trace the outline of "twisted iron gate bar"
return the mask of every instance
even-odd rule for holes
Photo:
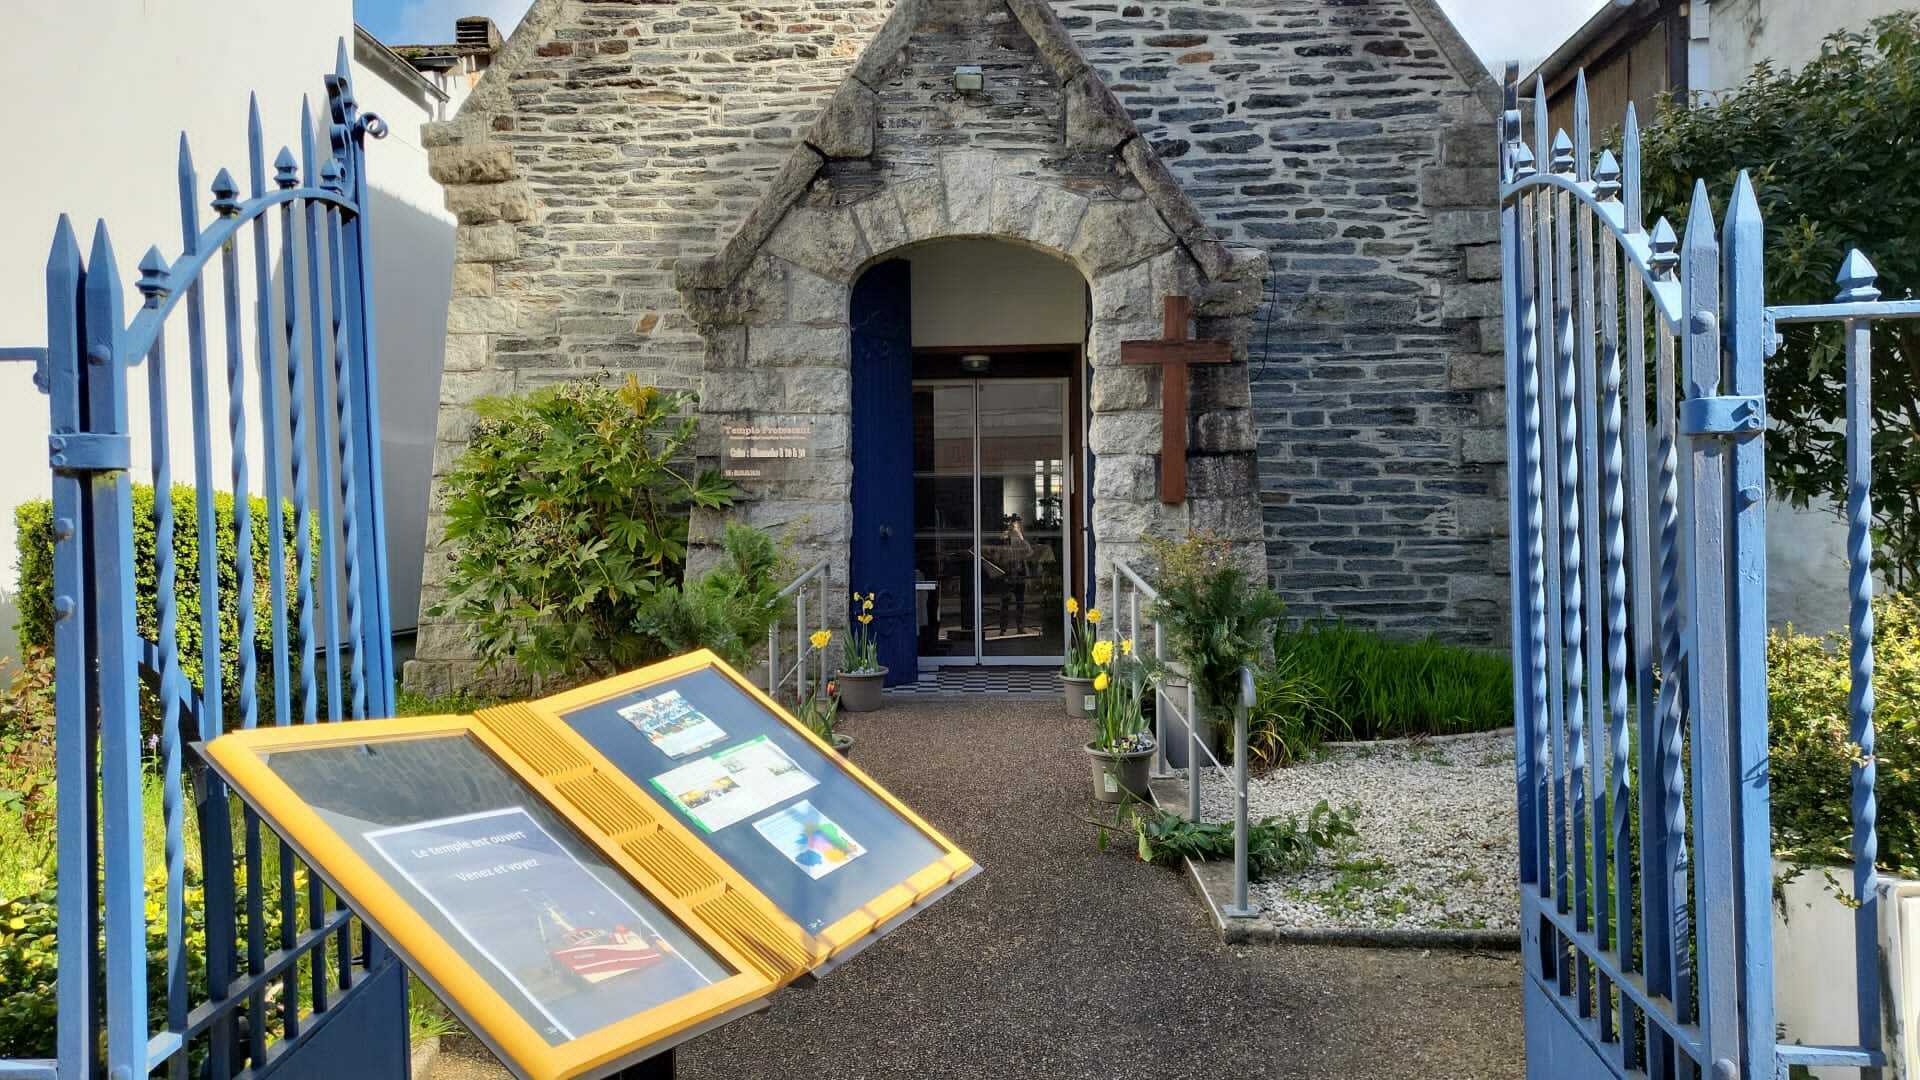
[[[199,184],[184,134],[178,163],[183,252],[171,265],[155,246],[139,262],[140,309],[127,323],[114,250],[102,223],[85,258],[64,215],[47,264],[48,348],[6,352],[39,361],[36,381],[51,401],[58,815],[58,1059],[0,1064],[0,1077],[133,1080],[163,1067],[168,1077],[405,1075],[407,1030],[404,968],[279,842],[277,882],[270,882],[260,820],[242,808],[235,856],[234,802],[215,775],[190,760],[182,743],[259,723],[264,689],[277,725],[392,714],[394,701],[385,551],[364,138],[384,136],[384,123],[356,107],[344,41],[325,84],[328,112],[319,131],[303,102],[298,158],[286,147],[275,157],[270,190],[258,102],[250,104],[248,197],[224,168],[210,183],[212,222],[201,228]],[[190,407],[200,626],[183,644],[178,618],[167,320],[184,308]],[[143,846],[141,676],[161,711],[157,751],[164,833],[164,973],[160,1001],[151,1003]],[[146,361],[155,550],[153,595],[136,597],[129,370]],[[217,292],[224,329],[227,468],[217,476],[206,294]],[[265,494],[270,673],[256,671],[258,605],[250,490]],[[240,247],[250,230],[256,411],[249,408]],[[200,878],[205,978],[190,979],[189,876]],[[232,563],[219,549],[215,483],[231,487]],[[222,629],[220,592],[230,572],[238,634]],[[186,813],[192,795],[201,866],[187,866]],[[238,686],[222,688],[222,640],[232,643]],[[266,891],[277,883],[279,932],[269,941]],[[249,452],[257,436],[266,475],[254,485]],[[136,622],[136,603],[155,612],[151,639]],[[186,672],[199,659],[199,686]]]
[[[1638,119],[1628,105],[1619,159],[1606,149],[1593,158],[1584,74],[1575,82],[1574,133],[1548,133],[1545,86],[1535,83],[1531,146],[1523,136],[1516,68],[1508,67],[1499,135],[1511,505],[1518,802],[1529,1068],[1534,1077],[1761,1078],[1796,1064],[1882,1068],[1871,677],[1868,319],[1920,316],[1920,301],[1878,303],[1871,268],[1857,251],[1841,267],[1838,303],[1767,309],[1763,298],[1763,228],[1751,180],[1740,174],[1718,235],[1705,186],[1696,183],[1683,239],[1661,218],[1649,232],[1642,221]],[[1763,367],[1778,322],[1846,319],[1853,741],[1863,749],[1853,774],[1858,1046],[1775,1045],[1771,900],[1772,873],[1767,764]]]

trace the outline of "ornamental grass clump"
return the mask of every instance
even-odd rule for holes
[[[1286,674],[1316,688],[1327,714],[1316,718],[1327,739],[1365,740],[1471,733],[1510,727],[1514,722],[1511,661],[1501,653],[1473,649],[1428,638],[1406,641],[1390,639],[1377,632],[1334,622],[1275,631],[1272,645],[1277,664]]]

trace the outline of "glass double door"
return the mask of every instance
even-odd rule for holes
[[[923,664],[1056,663],[1064,657],[1064,587],[1070,579],[1069,513],[1072,502],[1067,434],[1068,382],[1064,378],[915,381],[913,389],[914,560],[919,654]]]

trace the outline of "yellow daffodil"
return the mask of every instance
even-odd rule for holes
[[[1079,610],[1079,605],[1074,597],[1070,596],[1066,598],[1065,605],[1066,612],[1070,615],[1078,614]]]
[[[867,596],[867,600],[871,602],[877,599],[877,593],[870,591]]]
[[[1133,638],[1129,637],[1122,640],[1120,646],[1121,652],[1123,656],[1131,656],[1134,648],[1134,643]]]
[[[831,639],[831,631],[823,628],[815,631],[810,637],[810,641],[813,647],[817,649],[823,649],[827,646]]]
[[[1095,677],[1093,684],[1093,689],[1098,692],[1105,691],[1111,683],[1110,677],[1106,672],[1102,672]]]
[[[863,613],[857,617],[857,621],[864,625],[871,623],[873,616],[870,614]]]
[[[871,611],[874,607],[874,601],[870,598],[862,601],[862,611]]]
[[[1113,641],[1104,639],[1094,643],[1091,650],[1091,657],[1096,664],[1104,666],[1109,663],[1112,657],[1114,646]]]
[[[1090,624],[1096,625],[1101,621],[1102,615],[1098,608],[1089,608],[1086,613],[1086,621]]]

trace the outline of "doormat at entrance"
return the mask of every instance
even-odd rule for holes
[[[1045,696],[1062,693],[1057,669],[1052,667],[1020,667],[974,666],[970,667],[942,667],[922,671],[916,683],[888,688],[888,695],[962,695],[985,694]]]

